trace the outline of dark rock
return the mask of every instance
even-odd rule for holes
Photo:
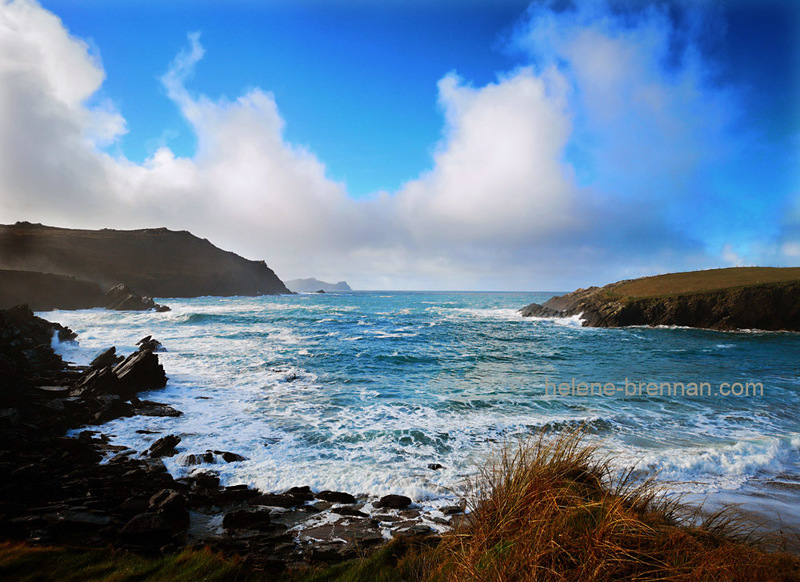
[[[428,464],[427,467],[432,470],[436,471],[444,468],[444,466],[438,463],[431,463],[433,464]]]
[[[203,489],[216,489],[219,485],[219,476],[208,471],[200,471],[193,474],[192,477],[197,487]]]
[[[190,519],[189,513],[186,507],[186,500],[185,496],[173,490],[167,489],[163,489],[152,496],[149,501],[149,511],[157,514],[163,518],[174,530],[181,530],[188,527]]]
[[[104,293],[101,299],[101,305],[108,309],[117,310],[127,310],[140,311],[152,309],[161,312],[171,310],[167,307],[156,303],[149,297],[143,297],[136,294],[128,287],[124,284],[120,283]]]
[[[223,451],[218,451],[216,450],[212,452],[215,455],[221,456],[223,460],[227,463],[237,462],[241,462],[247,460],[246,458],[240,455],[231,452]]]
[[[116,354],[116,348],[113,346],[97,355],[90,364],[90,368],[98,369],[116,365],[124,359],[123,357]]]
[[[127,522],[120,532],[122,536],[130,540],[145,543],[149,545],[154,543],[159,544],[167,540],[172,536],[173,528],[161,516],[154,513],[146,512],[135,516]]]
[[[167,379],[163,368],[155,354],[150,351],[140,351],[132,354],[112,369],[120,381],[119,395],[125,398],[130,398],[140,391],[147,391],[162,388],[166,385]]]
[[[464,507],[457,505],[450,506],[444,506],[439,509],[446,516],[460,514],[464,512]]]
[[[337,507],[330,510],[332,511],[330,512],[345,516],[362,517],[369,517],[368,514],[351,507]]]
[[[182,416],[182,412],[173,408],[168,405],[156,402],[146,400],[144,401],[138,401],[133,403],[133,410],[136,415],[155,417],[177,417]]]
[[[110,394],[119,394],[120,390],[119,379],[110,366],[98,369],[94,369],[80,379],[70,391],[70,396],[93,397]]]
[[[136,342],[139,347],[139,351],[143,351],[147,350],[155,352],[166,351],[163,346],[159,341],[152,338],[153,337],[149,335]]]
[[[180,443],[181,438],[175,435],[170,434],[155,441],[148,450],[150,457],[174,456],[176,454],[175,447]]]
[[[235,503],[241,503],[256,498],[260,496],[258,490],[250,489],[245,485],[228,486],[226,488],[209,493],[212,502],[217,505],[227,505]]]
[[[356,498],[349,493],[333,491],[321,491],[315,495],[315,498],[334,503],[351,504],[356,503]]]
[[[291,488],[285,492],[285,495],[289,495],[293,497],[299,501],[309,501],[314,499],[315,497],[310,487],[308,486],[303,486],[301,487],[295,487]]]
[[[412,503],[411,499],[406,496],[392,494],[383,497],[373,506],[377,509],[385,508],[394,509],[404,509]]]
[[[303,503],[295,497],[290,495],[274,494],[262,494],[252,498],[247,502],[251,505],[258,505],[285,508],[291,508]]]
[[[223,528],[228,529],[262,529],[271,525],[270,515],[268,511],[237,510],[227,513],[223,519]]]

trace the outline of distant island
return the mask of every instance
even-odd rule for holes
[[[800,268],[738,267],[668,274],[616,282],[602,287],[592,287],[552,298],[541,305],[533,303],[520,310],[524,317],[567,317],[581,314],[584,325],[594,327],[616,327],[636,325],[651,325],[682,326],[723,330],[750,329],[800,331]]]
[[[312,278],[296,279],[287,281],[286,286],[292,291],[298,293],[311,293],[319,291],[330,292],[343,292],[352,290],[346,281],[341,281],[337,283],[329,283]]]
[[[27,302],[35,310],[125,306],[127,297],[180,297],[289,294],[289,290],[264,261],[253,261],[220,249],[205,239],[201,239],[186,231],[172,231],[165,228],[133,230],[81,230],[52,227],[22,222],[11,225],[0,225],[0,308]]]

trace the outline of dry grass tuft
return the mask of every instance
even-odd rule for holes
[[[582,429],[551,438],[544,434],[507,450],[486,466],[474,483],[470,518],[465,526],[445,537],[439,550],[443,554],[431,578],[456,581],[507,581],[518,580],[599,582],[625,580],[701,581],[800,580],[800,561],[794,556],[766,553],[747,541],[733,514],[726,511],[691,525],[682,525],[683,507],[676,501],[667,501],[653,479],[635,483],[630,474],[614,479],[607,459],[600,458],[594,445],[585,443]]]

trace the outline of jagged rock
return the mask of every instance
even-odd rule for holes
[[[410,498],[406,496],[390,494],[381,498],[373,505],[377,509],[385,508],[396,509],[404,509],[409,506],[412,502]]]
[[[93,359],[90,365],[90,368],[99,369],[115,365],[122,361],[125,357],[116,355],[116,348],[113,346],[99,354]]]
[[[436,463],[432,463],[427,465],[428,469],[436,471],[444,468],[442,464]]]
[[[159,341],[152,338],[153,337],[149,335],[136,342],[139,347],[139,351],[143,351],[148,350],[154,352],[162,351],[166,351],[163,346]]]
[[[98,369],[93,369],[79,380],[70,391],[69,394],[74,397],[79,396],[85,398],[111,394],[119,395],[120,390],[119,383],[119,379],[110,366]]]
[[[143,297],[136,294],[124,284],[120,283],[107,291],[103,296],[101,300],[102,305],[108,309],[117,310],[121,310],[142,311],[152,309],[158,312],[170,311],[169,307],[157,304],[150,297]]]
[[[162,388],[166,385],[167,379],[163,366],[159,363],[158,358],[152,351],[147,350],[133,353],[112,369],[120,382],[116,393],[127,400],[140,391],[147,391]]]
[[[173,456],[176,454],[175,447],[180,443],[181,438],[175,435],[170,434],[155,441],[148,450],[151,457]]]
[[[315,498],[334,503],[351,504],[356,503],[356,498],[350,494],[345,492],[329,491],[321,491],[315,495]]]

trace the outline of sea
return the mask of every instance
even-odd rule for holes
[[[643,327],[608,329],[582,327],[580,318],[546,319],[522,318],[518,310],[529,303],[545,301],[555,293],[517,293],[374,291],[276,296],[157,299],[172,308],[167,313],[90,310],[45,312],[39,315],[67,326],[78,333],[78,344],[56,343],[57,351],[68,361],[84,365],[112,344],[122,354],[133,352],[139,339],[152,334],[166,348],[159,356],[169,378],[166,388],[139,396],[171,405],[185,414],[179,417],[131,417],[90,428],[110,436],[111,442],[142,454],[159,437],[172,433],[181,437],[177,455],[163,460],[176,478],[201,469],[214,469],[225,485],[246,484],[271,493],[301,485],[373,496],[400,493],[432,508],[463,496],[470,479],[498,451],[543,430],[553,433],[582,427],[619,474],[656,475],[666,493],[710,510],[730,502],[777,527],[800,528],[800,333],[754,331],[725,332],[685,328]],[[247,458],[240,462],[191,465],[188,455],[207,451],[231,451]]]

